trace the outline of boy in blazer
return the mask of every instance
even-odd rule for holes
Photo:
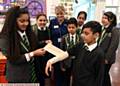
[[[79,37],[81,36],[76,33],[77,28],[78,24],[77,26],[77,20],[76,19],[72,17],[72,18],[69,19],[67,24],[68,34],[64,35],[62,38],[62,49],[66,51],[68,49],[72,47],[77,44],[80,40],[81,38]],[[72,60],[74,57],[75,56],[71,57],[61,62],[63,63],[61,64],[62,66],[62,70],[64,71],[64,75],[63,78],[64,76],[64,81],[62,86],[70,86],[71,74],[72,68],[71,70],[72,64]]]
[[[61,61],[65,59],[69,56],[74,56],[76,57],[73,62],[73,67],[71,68],[73,68],[72,72],[73,70],[72,76],[73,74],[73,78],[72,82],[73,80],[72,86],[102,86],[102,82],[104,75],[103,77],[104,69],[104,62],[103,64],[104,56],[104,52],[102,52],[102,49],[98,46],[97,41],[96,41],[99,36],[101,32],[101,26],[98,22],[94,21],[89,21],[91,22],[88,22],[84,25],[82,31],[83,29],[82,33],[83,41],[79,42],[78,44],[74,46],[70,49],[69,49],[65,52],[61,53],[61,55],[59,55],[51,59],[47,62],[46,69],[46,74],[49,75],[48,72],[48,70],[51,71],[52,65],[53,64],[59,61]]]

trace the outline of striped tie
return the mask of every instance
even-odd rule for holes
[[[28,39],[26,35],[23,35],[23,42],[25,46],[26,46],[28,50],[30,49],[30,45]]]
[[[74,43],[74,38],[75,37],[71,36],[70,47],[73,47]]]
[[[36,77],[35,68],[34,59],[35,58],[31,59],[29,63],[30,63],[31,67],[30,76],[31,76],[31,80],[29,80],[33,83],[35,83],[37,79]],[[26,35],[23,35],[23,42],[26,47],[28,50],[29,52],[30,48],[30,45],[28,39]]]
[[[38,80],[37,79],[35,71],[35,67],[34,60],[33,58],[30,62],[31,68],[31,72],[30,70],[31,76],[31,80],[29,80],[33,83],[34,83]]]

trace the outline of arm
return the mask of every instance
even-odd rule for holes
[[[49,77],[48,71],[51,71],[52,69],[52,64],[56,63],[57,62],[61,61],[65,59],[69,56],[68,52],[65,52],[60,55],[55,57],[54,57],[47,61],[46,67],[45,70],[46,75],[48,75]]]
[[[42,56],[45,54],[45,50],[41,48],[39,49],[38,49],[28,53],[16,55],[8,55],[6,56],[9,61],[13,64],[22,64],[28,62],[33,58],[35,57]]]
[[[93,66],[95,66],[95,70],[96,82],[96,86],[102,86],[103,81],[104,77],[104,54],[102,53],[98,55],[98,58],[95,65]]]
[[[111,59],[115,59],[114,56],[115,58],[115,54],[118,47],[119,41],[119,30],[115,29],[113,29],[112,32],[111,36],[112,36],[110,43],[110,44],[107,51],[105,55],[106,59],[108,62],[108,64]]]

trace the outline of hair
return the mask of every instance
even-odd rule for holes
[[[102,14],[108,17],[108,21],[110,22],[110,27],[112,28],[107,29],[107,32],[110,32],[113,28],[114,27],[117,25],[117,20],[116,16],[113,12],[109,11],[108,12],[104,12],[106,13]]]
[[[17,22],[17,18],[18,18],[23,14],[28,14],[29,17],[29,13],[27,8],[25,7],[26,8],[21,8],[18,6],[16,6],[11,8],[7,11],[6,16],[6,17],[4,25],[1,33],[2,35],[2,37],[6,37],[9,42],[8,46],[9,44],[9,48],[10,54],[12,56],[16,55],[15,56],[18,56],[20,54],[20,50],[18,49],[19,47],[19,42],[17,36],[18,33],[17,32],[19,28]],[[32,31],[30,23],[30,17],[28,21],[29,23],[26,29],[26,33],[28,37],[28,39],[31,37]],[[30,44],[33,45],[33,43]],[[17,58],[19,57],[15,57]]]
[[[36,21],[40,16],[44,16],[46,19],[47,21],[47,17],[46,14],[42,13],[39,13],[36,17]]]
[[[99,32],[97,33],[101,34],[102,28],[101,24],[99,22],[95,21],[90,21],[85,24],[83,26],[82,30],[85,28],[90,28],[93,33],[93,34]]]
[[[16,32],[18,30],[17,19],[18,18],[22,15],[20,14],[28,14],[29,15],[28,9],[26,7],[24,8],[20,8],[20,6],[15,6],[11,8],[7,11],[5,21],[5,23],[4,23],[2,32],[5,33],[3,32],[7,33],[6,32],[11,35],[16,33],[13,32]],[[30,29],[28,29],[29,28],[31,28],[30,23],[30,16],[29,18],[29,23],[27,28],[26,31],[26,33],[29,32]]]
[[[60,12],[63,11],[61,12],[65,12],[65,10],[64,6],[56,6],[55,9],[55,13],[56,11]]]
[[[87,18],[87,13],[84,11],[80,11],[77,16],[78,19],[79,15],[84,14],[85,21]]]
[[[77,22],[76,18],[72,17],[68,20],[67,25],[72,24],[74,24],[77,28],[78,24],[77,26]]]
[[[105,12],[104,15],[108,17],[108,21],[110,21],[112,26],[116,26],[117,22],[116,16],[113,12],[109,11],[107,12]]]

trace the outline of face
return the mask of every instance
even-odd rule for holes
[[[110,21],[109,21],[107,16],[103,15],[102,17],[102,21],[101,21],[104,26],[110,25]]]
[[[84,28],[82,34],[81,35],[85,43],[88,43],[86,44],[90,45],[96,42],[96,37],[95,39],[96,35],[95,37],[96,34],[93,34],[92,30],[91,32],[91,28]]]
[[[79,27],[80,26],[84,24],[85,20],[85,15],[84,14],[80,14],[77,18],[78,22]]]
[[[56,18],[57,16],[58,21],[63,21],[64,19],[64,15],[65,15],[64,11],[57,11],[57,9],[55,13],[56,13]]]
[[[77,27],[73,24],[68,24],[67,29],[68,27],[68,32],[72,34],[72,35],[76,33],[76,29]]]
[[[40,27],[45,27],[47,23],[47,20],[45,16],[39,16],[39,18],[37,20],[37,25]]]
[[[17,19],[17,23],[19,28],[21,31],[25,31],[26,30],[29,23],[29,18],[28,14],[21,14]]]

